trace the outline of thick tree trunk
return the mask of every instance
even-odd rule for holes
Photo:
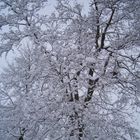
[[[89,102],[92,98],[92,96],[96,86],[96,84],[99,80],[99,78],[94,79],[96,80],[89,79],[89,85],[87,93],[87,95],[84,101],[85,103],[85,108],[87,106]],[[94,69],[90,69],[89,72],[89,76],[91,76],[92,78],[94,71]]]
[[[74,127],[74,128],[71,132],[70,136],[78,137],[76,138],[79,140],[83,140],[84,132],[84,126],[81,114],[82,113],[75,110],[73,111],[75,111],[73,116],[71,116],[71,121]]]
[[[19,140],[24,140],[22,135],[21,137],[20,135]]]
[[[82,140],[84,135],[84,125],[82,121],[82,117],[81,120],[78,120],[78,140]]]
[[[89,102],[92,98],[93,93],[95,89],[96,83],[98,82],[99,78],[97,78],[94,80],[89,79],[89,85],[87,93],[87,95],[84,100],[84,103],[83,110],[82,110],[78,108],[77,109],[77,105],[75,108],[75,105],[80,103],[79,98],[78,88],[78,84],[77,75],[78,77],[80,73],[78,72],[76,77],[74,79],[74,84],[73,86],[74,90],[73,95],[70,96],[73,98],[70,98],[70,101],[74,103],[73,112],[74,113],[70,116],[70,120],[73,126],[73,130],[71,131],[70,138],[71,136],[70,140],[71,139],[73,135],[75,137],[79,140],[83,140],[84,138],[84,128],[85,130],[83,120],[83,115],[82,115],[84,110],[87,106]],[[94,71],[94,69],[90,69],[89,72],[89,74],[92,78]]]
[[[84,126],[82,122],[82,117],[81,113],[82,114],[80,109],[78,107],[77,109],[77,104],[79,104],[79,99],[80,101],[79,97],[78,88],[78,82],[77,78],[80,74],[80,71],[78,71],[76,75],[77,76],[73,78],[74,82],[73,82],[74,84],[72,85],[74,90],[73,95],[71,95],[69,96],[73,98],[70,98],[70,102],[73,102],[73,113],[70,117],[70,120],[73,126],[73,130],[71,130],[70,137],[71,137],[70,140],[73,136],[75,137],[79,140],[82,140],[83,138]]]

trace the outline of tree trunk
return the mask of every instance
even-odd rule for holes
[[[24,140],[22,135],[21,137],[20,135],[19,140]]]

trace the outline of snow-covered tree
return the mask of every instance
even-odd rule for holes
[[[139,24],[140,24],[138,11],[140,6],[139,0],[132,1],[126,0],[90,0],[87,14],[83,11],[84,7],[79,3],[74,1],[62,0],[57,1],[56,11],[47,17],[41,10],[45,9],[46,4],[46,0],[39,1],[35,0],[14,0],[16,1],[1,0],[1,7],[2,11],[10,11],[0,16],[1,20],[0,23],[2,30],[6,27],[8,28],[2,35],[0,49],[1,54],[9,51],[15,47],[23,44],[23,41],[30,41],[32,45],[20,51],[20,55],[16,57],[13,63],[8,66],[1,75],[0,84],[1,88],[0,93],[1,98],[0,103],[0,119],[3,123],[0,127],[0,136],[6,139],[45,140],[45,138],[53,140],[59,139],[66,140],[114,140],[139,139],[137,135],[137,131],[133,126],[131,119],[134,112],[134,108],[138,108],[140,103],[140,69],[140,45]]]

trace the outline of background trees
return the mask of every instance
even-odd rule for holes
[[[11,12],[0,16],[1,20],[0,25],[3,30],[6,25],[10,28],[2,32],[1,45],[1,54],[10,50],[19,44],[22,46],[24,42],[30,42],[31,45],[20,51],[20,56],[16,58],[12,65],[11,63],[1,76],[1,114],[0,116],[3,123],[1,126],[1,136],[5,135],[5,139],[14,138],[22,139],[23,138],[31,140],[32,139],[42,140],[46,138],[68,140],[72,139],[79,140],[89,140],[93,139],[104,140],[115,140],[138,139],[137,130],[133,128],[130,120],[132,108],[139,107],[139,69],[140,65],[139,42],[139,20],[138,9],[140,5],[140,1],[114,0],[91,0],[89,3],[89,13],[84,13],[81,3],[64,0],[58,0],[57,3],[56,11],[49,16],[42,16],[41,11],[45,5],[46,0],[40,1],[1,1],[2,10],[8,10]],[[12,21],[8,19],[12,17]]]

